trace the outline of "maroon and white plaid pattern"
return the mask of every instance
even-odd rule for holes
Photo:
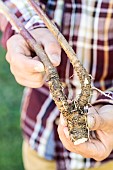
[[[113,0],[82,0],[78,1],[70,0],[47,0],[49,1],[40,0],[39,3],[44,6],[45,6],[45,10],[49,17],[55,21],[59,27],[61,31],[75,51],[79,59],[87,70],[92,76],[94,79],[92,85],[104,91],[110,88],[112,88],[113,84],[113,69],[112,71],[113,63]],[[34,89],[26,88],[24,92],[23,100],[22,105],[22,109],[21,124],[23,132],[23,136],[28,140],[31,147],[37,151],[39,155],[46,158],[50,160],[55,159],[58,165],[57,170],[78,170],[84,168],[88,168],[96,165],[96,161],[92,159],[86,159],[79,155],[74,153],[71,153],[64,148],[58,136],[57,129],[58,122],[59,116],[59,112],[52,99],[47,86],[44,86],[38,89]],[[67,58],[66,54],[62,50],[62,60],[60,65],[57,69],[60,77],[62,81],[66,83],[66,88],[65,88],[68,99],[76,98],[80,92],[80,86],[78,78],[76,74],[73,70],[72,66]],[[44,27],[43,23],[28,4],[26,0],[7,0],[6,4],[11,8],[13,7],[15,13],[21,15],[17,15],[25,25],[27,29],[40,27]],[[97,102],[113,104],[113,100],[111,98],[101,95],[95,90],[94,90],[91,101],[97,103]],[[113,153],[111,153],[109,157],[102,162],[105,162],[113,159]],[[109,92],[110,96],[112,97],[113,93]]]

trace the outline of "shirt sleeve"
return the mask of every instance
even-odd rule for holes
[[[35,12],[32,7],[31,7],[27,1],[28,0],[3,0],[3,1],[8,8],[15,14],[24,25],[26,29],[31,30],[31,29],[42,28],[46,27],[42,20],[39,17]],[[15,33],[15,31],[12,26],[11,26],[9,22],[8,21],[2,35],[2,39],[1,42],[3,47],[6,48],[6,43],[9,38]],[[43,8],[45,7],[43,3],[42,5],[40,2],[41,7],[43,4]],[[3,26],[4,28],[4,25]]]
[[[21,0],[17,1],[18,0],[5,0],[5,2],[4,2],[13,13],[19,18],[21,22],[23,22],[26,28],[29,29],[40,27],[45,27],[45,24],[43,22],[35,12],[33,8],[31,7],[27,1],[28,0],[23,0],[25,1]]]
[[[108,104],[113,105],[113,87],[112,87],[108,89],[104,92],[100,92],[96,100],[93,104],[93,106],[96,105],[100,104],[104,105]]]

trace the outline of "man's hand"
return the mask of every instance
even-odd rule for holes
[[[95,136],[90,137],[89,141],[86,142],[82,144],[76,145],[75,145],[70,141],[69,136],[68,130],[65,122],[62,115],[60,117],[60,122],[58,128],[58,130],[59,136],[62,142],[66,149],[72,152],[74,152],[83,156],[87,158],[92,158],[98,161],[104,160],[107,156],[108,157],[111,152],[113,148],[113,106],[111,105],[106,105],[101,107],[96,105],[95,110],[92,106],[89,110],[89,113],[87,119],[88,125],[90,129],[91,130],[95,132]]]
[[[38,56],[36,56],[33,58],[32,58],[30,50],[26,42],[22,36],[20,35],[13,35],[7,42],[7,49],[6,60],[9,62],[11,71],[15,78],[18,83],[24,86],[30,87],[33,88],[37,88],[41,87],[44,83],[45,79],[45,71],[43,63],[39,60]],[[32,30],[31,33],[37,41],[44,49],[49,58],[54,66],[58,66],[60,63],[61,58],[60,57],[61,53],[61,49],[60,46],[57,41],[49,31],[48,29],[44,28],[37,28],[39,29]]]
[[[0,14],[0,31],[4,32],[6,28],[8,21],[4,15]]]

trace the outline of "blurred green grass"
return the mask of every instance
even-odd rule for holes
[[[9,65],[6,61],[4,55],[5,57],[5,51],[0,45],[0,170],[23,170],[23,168],[21,152],[22,138],[20,126],[20,106],[23,88],[19,85],[16,82],[14,78],[10,72]]]

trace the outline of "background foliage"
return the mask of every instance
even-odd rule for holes
[[[0,170],[23,170],[22,160],[21,151],[22,139],[20,125],[20,106],[23,88],[19,85],[16,82],[10,71],[9,66],[5,59],[5,49],[4,51],[0,45]]]

